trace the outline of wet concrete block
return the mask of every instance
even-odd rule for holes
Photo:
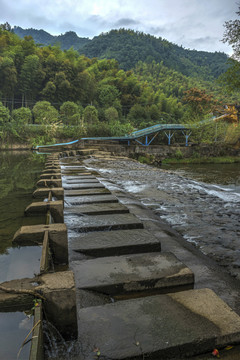
[[[96,179],[96,177],[90,173],[84,173],[82,174],[81,174],[73,176],[67,176],[69,175],[65,176],[65,174],[63,177],[65,182],[66,181],[76,181],[86,179]]]
[[[93,177],[92,172],[82,171],[83,172],[78,171],[74,172],[70,171],[66,171],[62,170],[62,174],[67,178],[75,177],[80,178],[82,177],[83,178],[90,176]]]
[[[147,230],[141,229],[134,229],[132,230],[119,230],[107,232],[91,233],[86,233],[80,234],[76,237],[69,237],[69,247],[70,259],[71,257],[71,253],[75,251],[75,257],[78,252],[89,256],[98,257],[116,256],[128,254],[132,254],[152,252],[161,252],[161,244],[159,240],[153,236]]]
[[[184,290],[193,288],[194,282],[194,275],[192,271],[181,262],[171,253],[145,253],[143,254],[125,255],[119,256],[98,258],[89,260],[73,261],[71,267],[75,274],[76,287],[80,289],[95,291],[113,296],[123,296],[125,297],[143,295],[151,295],[155,293],[165,293]]]
[[[88,175],[92,175],[99,176],[99,173],[95,172],[97,171],[80,170],[82,171],[78,170],[74,171],[75,170],[68,170],[63,168],[62,167],[61,172],[64,176],[79,176],[84,175],[82,176]]]
[[[65,180],[64,181],[65,184],[80,184],[84,183],[86,184],[95,183],[99,183],[99,179],[98,181],[95,177],[91,177],[89,178],[84,178],[80,179],[82,178],[68,179],[68,178]]]
[[[77,196],[81,197],[82,196],[95,196],[105,194],[111,194],[111,193],[108,189],[104,188],[95,188],[93,189],[74,190],[67,190],[65,189],[64,193],[66,197],[75,196],[75,197]]]
[[[44,273],[48,271],[49,267],[49,250],[50,252],[49,243],[49,238],[47,229],[44,233],[43,241],[42,252],[40,264],[40,273]]]
[[[57,173],[49,173],[41,174],[40,177],[42,179],[52,179],[50,178],[57,179],[61,179],[61,172]]]
[[[73,271],[64,271],[39,275],[31,279],[12,280],[1,284],[0,293],[0,306],[3,308],[15,311],[29,310],[33,305],[33,299],[38,297],[39,294],[44,297],[44,312],[47,318],[58,330],[63,335],[70,337],[77,335],[76,295]],[[1,289],[11,289],[10,294]]]
[[[62,180],[60,179],[50,179],[44,178],[46,179],[40,179],[37,183],[37,187],[62,187]]]
[[[46,202],[42,201],[43,202],[34,202],[29,205],[25,210],[25,214],[26,216],[30,216],[40,214],[46,214],[49,210],[53,218],[55,223],[62,223],[64,222],[63,211],[63,202],[62,200],[58,200],[56,201],[50,201]]]
[[[65,222],[69,230],[70,229],[79,232],[100,231],[126,229],[138,229],[143,228],[143,224],[135,215],[128,213],[130,214],[94,215],[86,215],[80,216],[72,214],[65,214]]]
[[[99,182],[95,183],[87,183],[89,184],[85,183],[72,184],[70,185],[64,184],[64,189],[69,190],[76,190],[91,189],[100,188],[104,188],[104,185]]]
[[[80,171],[84,172],[88,171],[85,166],[71,164],[63,163],[61,165],[63,170],[72,171],[78,171],[82,172]]]
[[[65,203],[72,205],[92,204],[95,203],[117,203],[118,199],[114,196],[110,194],[110,192],[106,195],[104,190],[104,192],[91,193],[85,194],[84,193],[82,197],[78,194],[70,194],[71,190],[67,191],[65,191]]]
[[[103,358],[112,359],[141,359],[145,358],[156,359],[187,358],[191,356],[211,351],[215,348],[222,348],[227,345],[240,341],[240,317],[210,289],[200,289],[168,294],[130,300],[88,308],[78,309],[78,325],[81,356],[86,359],[94,357],[94,350],[98,348]]]
[[[53,197],[58,198],[56,199],[62,200],[64,197],[64,189],[61,187],[52,188],[42,188],[36,189],[33,193],[33,197],[36,198],[42,198],[40,199],[48,198],[49,192],[51,191]]]
[[[48,170],[56,170],[61,171],[61,169],[60,165],[49,165],[45,166],[45,169]]]
[[[33,328],[30,351],[29,360],[44,360],[44,353],[43,334],[43,329],[42,322],[43,318],[42,313],[43,312],[42,307],[42,303],[38,303],[40,304],[38,306],[34,308],[34,317]]]
[[[57,173],[57,174],[61,173],[61,168],[53,168],[51,169],[47,168],[41,172],[43,173],[41,174],[52,174],[50,173],[54,174]]]
[[[27,245],[37,243],[42,245],[43,241],[45,231],[48,231],[48,235],[51,249],[53,257],[54,263],[60,263],[58,264],[68,263],[68,247],[67,228],[65,224],[50,224],[48,225],[41,225],[23,226],[19,229],[18,229],[13,238],[13,243],[20,245]]]
[[[48,166],[59,166],[60,165],[59,160],[50,160],[46,162],[45,163],[45,167]]]
[[[72,337],[77,335],[77,326],[76,303],[76,294],[74,278],[72,271],[65,271],[63,272],[59,272],[44,274],[38,277],[38,281],[39,285],[34,288],[38,291],[41,291],[43,295],[46,299],[44,308],[48,320],[53,323],[60,333],[68,337]]]
[[[89,204],[71,207],[67,207],[65,210],[65,214],[69,214],[80,215],[97,215],[116,214],[129,213],[129,209],[125,206],[119,203],[111,203],[107,204]]]

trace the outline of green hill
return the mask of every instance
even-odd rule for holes
[[[71,31],[69,31],[64,34],[58,35],[59,36],[54,36],[43,30],[39,30],[31,28],[27,29],[24,29],[20,27],[16,26],[14,26],[13,30],[15,34],[19,36],[20,38],[24,38],[26,36],[32,36],[35,42],[46,46],[49,45],[60,44],[62,50],[66,50],[71,48],[72,47],[76,50],[80,49],[81,47],[91,41],[90,40],[90,39],[82,37],[78,37],[78,36],[75,32]]]
[[[141,32],[136,32],[132,30],[121,29],[119,30],[113,30],[95,37],[80,49],[80,53],[84,53],[88,58],[97,57],[101,59],[105,58],[109,59],[112,58],[116,59],[124,70],[128,70],[135,67],[139,60],[150,64],[153,60],[157,63],[163,62],[163,64],[169,68],[176,70],[187,76],[198,77],[206,80],[210,80],[216,78],[221,74],[226,71],[227,67],[226,62],[228,58],[226,54],[218,52],[212,53],[208,52],[184,49],[183,47],[174,44],[164,39],[155,37]]]
[[[192,50],[186,49],[170,42],[160,37],[157,38],[151,35],[126,29],[112,30],[107,33],[103,33],[95,37],[91,40],[88,38],[80,37],[72,30],[58,36],[54,36],[43,30],[29,29],[22,29],[21,27],[15,26],[13,30],[15,34],[22,38],[31,35],[36,43],[44,45],[49,45],[60,44],[62,50],[66,50],[72,47],[80,53],[90,58],[96,57],[100,59],[116,59],[121,69],[128,70],[133,69],[139,61],[150,63],[154,61],[157,63],[163,62],[164,66],[177,71],[184,75],[197,78],[203,80],[214,80],[227,70],[227,61],[228,57],[225,53],[217,52],[212,53],[203,51]]]

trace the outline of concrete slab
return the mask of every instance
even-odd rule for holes
[[[153,359],[186,358],[234,343],[240,341],[240,317],[218,297],[212,290],[206,289],[183,291],[173,294],[161,295],[125,301],[78,310],[78,334],[80,343],[81,355],[84,359],[92,359],[98,347],[102,358],[111,359],[142,359],[146,357]]]
[[[34,202],[27,206],[27,207],[24,212],[26,216],[34,216],[40,214],[46,214],[50,209],[50,211],[55,223],[62,223],[64,222],[63,213],[63,200],[56,200],[58,201],[53,201],[43,202],[45,201]]]
[[[63,175],[68,176],[76,176],[87,175],[91,175],[100,176],[98,175],[100,174],[95,171],[80,171],[78,170],[74,171],[66,170],[62,169],[61,172]]]
[[[99,215],[114,214],[118,214],[129,213],[129,209],[125,206],[119,203],[111,203],[107,204],[90,204],[71,207],[67,207],[65,210],[65,214],[66,214],[70,213],[76,215]]]
[[[87,260],[75,261],[71,262],[71,267],[75,274],[75,279],[76,287],[80,289],[99,292],[113,296],[121,296],[126,297],[133,296],[142,296],[151,295],[155,293],[165,293],[184,290],[193,288],[194,282],[194,273],[188,268],[171,253],[143,253],[145,254],[124,255],[120,256],[108,257]]]
[[[81,174],[74,176],[63,175],[63,179],[64,181],[75,180],[90,179],[95,179],[97,178],[93,175],[90,174],[92,173],[84,173],[82,174]]]
[[[143,228],[142,222],[135,216],[131,214],[102,215],[86,215],[80,216],[73,214],[66,214],[64,217],[64,221],[67,227],[72,230],[79,232],[100,231],[112,230],[125,229],[138,229]]]
[[[99,257],[114,256],[118,255],[133,254],[151,252],[161,252],[161,244],[159,240],[153,236],[147,230],[141,229],[133,229],[131,230],[119,230],[107,232],[89,233],[83,233],[78,236],[73,238],[69,237],[69,252],[72,251],[85,254],[90,256]]]
[[[62,187],[62,180],[60,179],[51,179],[43,178],[39,180],[38,181],[36,185],[38,186],[36,187]]]
[[[75,177],[79,178],[83,178],[87,177],[87,179],[90,175],[90,177],[94,177],[94,175],[90,172],[78,172],[80,171],[74,172],[69,172],[62,170],[62,175],[66,178],[75,178]]]
[[[82,183],[78,184],[72,184],[70,185],[64,184],[64,189],[68,190],[89,189],[100,188],[104,188],[104,185],[99,182],[97,183],[93,183],[85,184],[87,183],[80,184]]]
[[[53,169],[55,168],[51,169],[48,168],[44,170],[43,169],[42,174],[56,174],[54,173],[58,174],[61,173],[61,169],[60,168],[58,169],[59,168]]]
[[[90,177],[92,178],[81,178],[83,179],[79,178],[71,179],[65,178],[64,180],[64,184],[79,184],[86,183],[84,184],[95,183],[99,183],[99,179],[98,181],[95,177]]]
[[[85,171],[87,170],[85,166],[78,165],[74,165],[70,164],[71,165],[65,164],[61,164],[61,168],[64,170],[71,171]]]
[[[65,224],[58,223],[58,224],[41,225],[23,226],[15,233],[12,241],[16,244],[22,246],[32,244],[43,244],[44,234],[47,230],[50,242],[50,247],[52,252],[53,258],[55,264],[64,264],[68,263],[68,247],[67,228]]]
[[[61,172],[57,173],[45,173],[40,175],[40,178],[43,179],[43,178],[46,179],[52,179],[50,178],[57,179],[61,179]]]
[[[118,201],[118,199],[114,196],[109,193],[110,194],[101,195],[106,192],[105,191],[101,193],[99,192],[94,194],[90,194],[83,196],[82,196],[75,194],[76,195],[67,194],[67,191],[65,191],[65,202],[66,206],[71,205],[94,204],[92,203],[117,203]],[[70,189],[69,192],[71,191]]]
[[[48,170],[56,170],[61,171],[61,169],[60,165],[49,165],[45,166],[45,169]]]
[[[62,200],[64,197],[64,189],[61,187],[57,188],[42,188],[36,189],[33,193],[33,197],[35,198],[39,198],[43,199],[48,197],[50,190],[51,192],[53,197],[55,197],[60,200]]]
[[[111,193],[108,189],[104,188],[94,188],[94,189],[76,190],[65,190],[64,192],[65,196],[76,196],[80,197],[85,196],[95,196],[105,194],[111,194]]]

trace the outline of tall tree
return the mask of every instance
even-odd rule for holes
[[[14,63],[13,59],[8,57],[5,57],[1,58],[0,56],[0,90],[1,96],[5,99],[5,103],[10,103],[8,102],[13,101],[14,93],[17,82],[17,72]]]
[[[225,30],[223,38],[222,42],[227,43],[232,46],[233,52],[233,57],[238,60],[239,60],[240,56],[240,20],[238,19],[234,20],[230,20],[224,23]],[[239,16],[240,16],[240,5],[238,9],[239,10],[235,13]]]
[[[222,41],[231,45],[233,50],[233,54],[232,59],[228,60],[229,66],[227,71],[220,77],[221,81],[226,87],[228,91],[240,91],[240,65],[239,61],[240,57],[240,19],[235,20],[231,20],[224,23],[225,29],[224,36]],[[239,10],[236,12],[239,17],[240,15],[240,5]]]
[[[39,89],[39,78],[40,64],[39,57],[36,55],[30,55],[25,58],[25,59],[24,63],[22,67],[19,79],[19,85],[20,91],[22,95],[22,106],[24,105],[24,101],[26,106],[29,99],[34,99],[35,96]]]

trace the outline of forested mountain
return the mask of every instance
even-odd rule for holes
[[[226,54],[218,52],[212,53],[208,52],[184,49],[183,47],[171,43],[164,39],[155,37],[141,32],[136,32],[132,30],[121,29],[108,32],[95,37],[89,42],[82,47],[79,51],[89,57],[97,57],[101,59],[106,58],[112,58],[116,59],[125,71],[134,67],[139,60],[150,64],[153,60],[157,63],[163,62],[163,64],[169,68],[176,70],[187,76],[193,76],[208,80],[216,78],[221,74],[226,71],[227,67],[226,62],[228,58]]]
[[[71,48],[72,47],[77,50],[87,43],[90,42],[90,39],[82,37],[78,37],[76,33],[72,31],[69,31],[64,34],[58,35],[59,36],[54,36],[43,30],[39,30],[31,28],[27,29],[24,29],[20,27],[14,25],[13,32],[16,34],[20,37],[23,38],[26,36],[32,36],[32,37],[36,43],[41,44],[46,46],[48,45],[52,45],[59,44],[62,50],[66,50]]]
[[[32,36],[36,43],[47,45],[59,44],[63,50],[72,47],[89,58],[110,59],[116,59],[121,69],[128,70],[133,69],[139,60],[151,64],[153,60],[157,63],[163,62],[166,67],[177,71],[187,76],[195,77],[205,80],[212,80],[217,78],[227,70],[227,61],[228,57],[225,53],[217,52],[212,53],[201,51],[185,49],[164,39],[155,37],[144,33],[126,29],[112,30],[107,33],[103,33],[91,39],[78,37],[75,32],[70,31],[58,36],[54,36],[43,30],[29,29],[25,29],[15,26],[13,29],[16,34],[22,38],[25,36]]]

